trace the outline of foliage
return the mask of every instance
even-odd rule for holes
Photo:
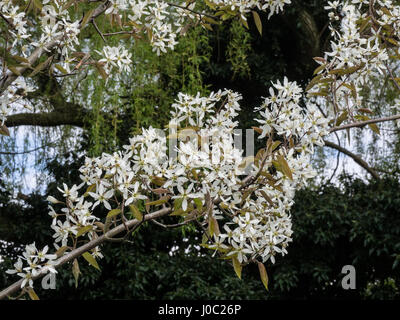
[[[236,21],[232,21],[229,32],[232,37],[227,47],[227,57],[226,61],[231,63],[232,69],[232,78],[238,76],[242,78],[249,78],[250,74],[250,68],[247,59],[248,56],[251,51],[250,39],[250,35],[240,23]]]
[[[242,281],[236,277],[229,262],[212,258],[205,251],[200,258],[194,249],[185,254],[185,248],[196,243],[197,232],[186,232],[184,242],[180,231],[165,230],[153,224],[148,224],[136,234],[134,244],[108,244],[103,247],[105,257],[101,262],[101,272],[96,271],[81,257],[78,262],[82,273],[77,290],[69,266],[61,268],[57,277],[57,290],[38,290],[38,295],[43,299],[232,299],[342,299],[346,298],[369,299],[399,299],[398,289],[400,278],[399,269],[400,217],[399,206],[398,181],[388,178],[381,181],[368,183],[349,177],[342,177],[343,188],[329,184],[316,190],[304,189],[297,193],[292,211],[293,218],[294,238],[287,256],[283,259],[277,259],[276,265],[267,267],[271,288],[267,293],[259,280],[258,268],[254,266],[243,271]],[[43,196],[34,206],[20,205],[9,205],[0,209],[1,217],[13,215],[10,221],[14,226],[0,232],[1,238],[12,240],[19,244],[28,243],[35,235],[43,234],[36,238],[40,245],[52,240],[50,233],[41,234],[51,220],[44,210],[45,200]],[[356,269],[357,289],[345,291],[341,288],[342,266],[352,264]],[[16,214],[20,217],[41,217],[38,224],[28,225],[22,220],[14,219]],[[57,176],[65,176],[65,167],[59,167]],[[181,248],[172,255],[168,254],[174,246]],[[4,273],[1,272],[0,284],[5,284]],[[32,204],[36,196],[32,195],[27,202]],[[2,269],[11,265],[4,263]]]
[[[294,19],[283,16],[282,20],[290,26],[288,34],[300,32],[295,37],[299,46],[289,52],[301,55],[305,59],[293,59],[293,54],[290,60],[297,60],[293,66],[280,55],[279,59],[275,59],[278,51],[284,47],[281,43],[262,45],[271,50],[267,55],[262,51],[258,60],[257,44],[244,28],[264,35],[266,26],[261,18],[267,14],[253,10],[255,3],[246,2],[237,7],[222,6],[218,1],[208,1],[204,3],[223,21],[228,20],[231,25],[219,25],[208,16],[196,13],[193,9],[197,4],[188,2],[189,7],[185,9],[185,16],[192,22],[196,21],[189,12],[194,13],[202,27],[211,31],[211,24],[216,24],[217,34],[210,42],[206,31],[200,28],[187,30],[187,26],[183,26],[182,21],[177,22],[178,29],[171,31],[160,37],[161,26],[170,26],[162,17],[156,16],[157,23],[152,22],[144,28],[129,32],[127,38],[137,40],[144,35],[148,35],[150,45],[137,41],[127,41],[127,47],[120,46],[121,39],[115,37],[106,45],[100,45],[104,39],[104,35],[100,32],[91,16],[94,11],[88,10],[87,6],[80,7],[78,11],[70,14],[75,19],[85,12],[79,23],[71,27],[65,21],[56,23],[52,31],[45,30],[48,35],[48,44],[60,36],[52,33],[70,27],[72,31],[58,41],[59,47],[44,57],[35,58],[32,64],[23,57],[5,55],[4,60],[8,70],[7,77],[3,77],[0,83],[1,93],[10,86],[7,79],[13,78],[29,69],[33,70],[29,77],[35,77],[35,84],[41,90],[32,93],[33,99],[42,100],[41,93],[49,100],[39,105],[39,110],[45,110],[53,107],[57,113],[58,105],[64,104],[84,120],[87,140],[82,142],[88,155],[97,156],[105,152],[113,152],[127,142],[128,134],[139,134],[141,126],[163,126],[167,120],[168,107],[177,93],[183,88],[187,92],[193,92],[193,96],[179,94],[179,103],[175,105],[175,116],[182,116],[186,122],[195,122],[191,117],[194,112],[202,112],[199,107],[186,108],[189,100],[189,105],[204,101],[198,96],[194,97],[195,91],[207,95],[210,88],[203,84],[203,76],[212,83],[212,90],[228,83],[241,87],[244,83],[248,89],[244,91],[249,98],[248,103],[258,95],[250,94],[261,89],[265,90],[265,85],[280,73],[299,76],[301,84],[308,84],[306,88],[307,96],[298,95],[302,90],[296,83],[288,82],[286,76],[283,84],[277,82],[272,84],[279,94],[270,90],[270,96],[264,99],[262,119],[256,119],[261,125],[254,130],[269,138],[265,149],[260,151],[256,159],[256,165],[261,164],[260,172],[248,183],[237,180],[245,186],[241,195],[238,189],[231,203],[222,198],[222,203],[217,203],[216,214],[220,213],[219,208],[224,213],[240,202],[241,209],[232,215],[241,214],[234,222],[238,224],[255,224],[256,219],[248,213],[246,207],[256,205],[255,198],[264,198],[264,208],[269,207],[270,213],[276,216],[274,201],[280,201],[279,194],[273,194],[272,198],[270,192],[284,188],[283,194],[285,211],[292,205],[292,198],[296,183],[288,187],[287,180],[293,180],[303,181],[313,175],[309,169],[308,159],[301,159],[300,153],[305,151],[313,153],[313,143],[322,144],[321,137],[329,131],[320,132],[316,125],[330,123],[332,131],[345,129],[341,125],[357,126],[356,121],[370,121],[369,114],[380,116],[392,114],[389,108],[365,108],[362,102],[377,91],[363,88],[368,84],[379,83],[380,75],[387,71],[386,82],[390,78],[393,89],[399,89],[398,82],[392,73],[393,63],[398,57],[396,51],[398,47],[398,25],[395,16],[399,14],[399,7],[388,2],[371,3],[361,2],[358,7],[348,1],[340,2],[329,2],[326,8],[330,10],[329,16],[330,22],[327,26],[333,37],[332,47],[323,48],[324,53],[320,52],[320,40],[325,28],[320,32],[316,22],[304,8],[318,6],[312,0],[303,6],[296,3],[297,8],[300,8],[297,23],[293,23]],[[384,216],[376,215],[372,209],[381,208],[385,212],[386,206],[375,198],[384,193],[386,187],[393,188],[399,184],[393,179],[367,184],[360,181],[344,178],[342,182],[342,190],[329,184],[316,191],[308,190],[313,197],[307,197],[307,189],[298,195],[309,201],[304,208],[301,207],[303,199],[298,200],[293,215],[302,213],[295,228],[297,235],[294,239],[298,245],[290,246],[296,253],[290,256],[287,263],[280,262],[268,269],[269,277],[275,278],[274,291],[268,298],[279,298],[290,292],[291,296],[299,298],[312,297],[333,297],[394,298],[398,297],[397,280],[398,248],[397,243],[398,229],[390,230],[389,222],[393,223],[397,217],[389,214]],[[140,257],[135,254],[142,253],[142,259],[150,269],[155,269],[159,266],[168,269],[168,265],[163,263],[153,264],[161,258],[164,263],[177,245],[179,254],[184,257],[183,262],[196,261],[197,265],[201,265],[197,254],[187,253],[184,249],[198,242],[201,237],[192,227],[185,227],[177,241],[175,232],[164,238],[162,231],[158,240],[164,240],[159,245],[148,242],[142,234],[142,230],[152,233],[155,227],[147,223],[139,224],[140,230],[135,230],[140,245],[132,248],[121,247],[120,252],[110,253],[114,256],[119,256],[123,262],[126,256],[133,256],[135,260],[125,259],[139,271],[141,267],[135,263]],[[222,252],[237,253],[232,259],[236,272],[240,278],[242,265],[247,261],[242,255],[242,247],[236,251],[232,248],[220,247],[218,222],[212,214],[213,204],[208,193],[202,198],[197,194],[190,194],[186,200],[187,194],[192,190],[193,184],[177,183],[168,181],[171,190],[161,189],[173,195],[175,211],[183,210],[183,216],[187,217],[186,209],[189,203],[190,210],[203,213],[205,206],[210,213],[207,221],[208,231],[204,231],[202,245],[211,249],[216,249]],[[196,290],[202,291],[197,297],[209,296],[210,292],[206,290],[200,278],[195,278],[196,288],[192,287],[184,281],[188,278],[182,271],[187,269],[179,269],[179,277],[175,278],[167,277],[165,283],[163,273],[155,271],[149,275],[149,268],[144,268],[140,274],[145,284],[132,288],[134,296],[142,294],[147,297],[154,287],[153,283],[159,281],[159,296],[175,298],[198,294]],[[17,251],[18,243],[23,242],[24,234],[7,238],[7,232],[19,230],[19,225],[14,225],[13,218],[21,224],[37,209],[45,211],[46,205],[40,195],[32,195],[28,197],[22,195],[4,205],[3,227],[0,232],[5,234],[4,239],[9,239],[15,243],[14,251],[8,252],[11,258]],[[157,145],[146,145],[148,137],[153,134],[150,130],[135,138],[148,148],[138,151],[143,158],[135,164],[135,169],[129,173],[138,176],[137,165],[144,167],[142,173],[150,174],[140,187],[143,194],[145,188],[156,194],[161,194],[155,187],[155,176],[160,173],[142,165],[150,158],[157,158],[149,150],[157,150]],[[102,201],[107,208],[112,209],[107,201],[116,188],[103,192],[102,189],[118,183],[107,181],[115,174],[114,169],[105,173],[103,185],[98,185],[98,178],[95,174],[89,175],[85,173],[83,177],[90,180],[88,191],[82,196],[81,201],[87,195],[99,199],[92,209]],[[343,293],[340,288],[340,276],[335,263],[346,264],[345,259],[351,259],[359,274],[358,283],[362,290]],[[91,22],[98,32],[93,41],[89,40],[84,44],[90,47],[94,43],[96,48],[102,49],[91,56],[82,52],[75,52],[69,42],[75,41],[76,34],[90,35],[84,27],[87,22]],[[104,19],[98,22],[103,32],[114,31],[113,25],[122,28],[124,27],[117,13],[126,9],[122,2],[111,7],[107,3],[101,10],[110,15],[110,24]],[[104,272],[115,269],[114,260],[106,257],[105,262],[106,269],[100,273],[95,271],[80,279],[83,286],[100,282],[104,279]],[[312,135],[305,120],[309,114],[315,115],[316,113],[324,115],[311,119],[316,131],[309,144],[294,146],[303,136],[295,133],[306,125],[306,133]],[[96,215],[104,218],[112,213],[124,219],[123,209],[126,198],[125,194],[138,192],[139,177],[130,185],[136,189],[121,191],[123,198],[121,208],[113,210],[108,213],[103,209],[97,210]],[[70,78],[57,82],[50,76],[65,77],[70,71],[71,64],[67,61],[69,49],[76,59],[73,64],[75,71],[84,66],[80,71],[83,77]],[[137,218],[143,214],[138,211],[148,211],[150,207],[166,203],[172,197],[168,195],[157,201],[146,202],[138,201],[135,213]],[[186,164],[185,169],[189,169],[187,178],[192,182],[197,182],[199,173],[193,163],[191,156],[197,153],[198,149],[192,149],[187,152],[190,159]],[[67,197],[66,206],[67,211],[76,212],[72,202],[76,200],[76,185],[69,189],[65,184],[63,194]],[[103,168],[104,164],[119,160],[118,155],[109,156],[103,154],[101,158],[94,159],[96,166]],[[271,1],[267,6],[270,10],[268,17],[281,10],[284,3]],[[33,91],[31,87],[27,87],[22,96],[20,89],[6,93],[18,99]],[[75,281],[71,276],[63,272],[60,276],[63,284],[74,285]],[[7,120],[7,113],[3,113],[0,131],[3,135],[10,135],[7,126],[2,124]],[[270,259],[274,263],[275,249],[270,241],[271,251],[265,254],[263,261]],[[150,53],[154,50],[157,55],[165,51],[165,45],[176,51],[159,58]],[[222,36],[224,62],[220,65],[221,45],[219,32],[223,33],[228,32],[228,37]],[[111,285],[109,292],[115,290],[124,296],[132,295],[131,288],[126,292]],[[1,23],[12,26],[20,17],[12,17],[9,22],[6,14]],[[268,182],[274,190],[263,190],[255,193],[256,188]],[[186,41],[174,42],[177,32],[188,35]],[[368,126],[376,134],[380,134],[380,129],[375,123],[369,122]],[[25,211],[29,213],[23,217],[9,215],[16,210]],[[216,240],[212,245],[205,243],[205,236],[214,235]],[[385,157],[381,167],[386,172],[392,167]],[[170,290],[169,285],[175,281],[180,282],[180,290]],[[383,194],[382,199],[390,208],[391,194]],[[291,240],[291,225],[283,234],[287,242]],[[397,104],[396,92],[388,92],[389,100]],[[86,271],[87,263],[81,257],[79,261],[81,271]],[[238,98],[227,102],[233,109],[228,112],[233,114]],[[256,272],[250,272],[251,280],[246,283],[249,289],[253,288],[253,277]],[[87,234],[90,241],[94,235],[94,226],[88,225],[92,229]],[[235,291],[236,282],[229,282],[229,292]],[[262,171],[267,159],[267,152],[271,151],[272,158],[267,161],[266,170]],[[276,63],[263,63],[270,54]],[[243,115],[241,123],[249,124],[252,120]],[[219,100],[211,94],[205,104]],[[41,244],[42,238],[50,237],[47,233],[38,238],[37,245]],[[222,119],[231,130],[229,116]],[[128,17],[132,25],[138,28],[135,18]],[[262,266],[258,271],[264,276],[263,281],[267,287],[265,275]],[[287,119],[279,119],[278,115],[282,112],[287,114]],[[112,70],[117,70],[119,74],[115,77],[110,77]],[[312,56],[319,67],[312,66],[310,56]],[[51,196],[48,200],[54,204],[60,202]],[[33,4],[33,10],[43,10],[37,4]],[[244,15],[252,16],[253,20],[246,22]],[[215,275],[223,268],[216,264]],[[398,155],[394,154],[390,161],[398,161]],[[258,182],[260,174],[269,178]],[[278,30],[275,40],[285,33]],[[134,271],[127,267],[117,277],[124,275],[125,270]],[[54,189],[53,195],[58,192],[53,184],[49,189]],[[260,264],[253,255],[250,261]],[[152,2],[144,2],[144,6],[153,6]],[[76,245],[78,236],[75,236],[72,250]],[[244,113],[246,115],[252,106],[249,104]],[[4,191],[5,197],[9,199],[12,195]],[[314,207],[320,198],[326,200]],[[148,254],[148,250],[153,245],[157,247]],[[3,11],[8,15],[8,6],[4,6]],[[271,130],[271,117],[276,122]],[[300,174],[296,173],[295,167],[301,167]],[[222,271],[220,279],[225,279],[226,274]],[[132,69],[134,77],[126,76]],[[210,171],[200,178],[206,180]],[[18,30],[19,37],[27,32]],[[375,263],[371,264],[371,259],[376,260],[383,264]],[[356,213],[368,214],[368,219]],[[84,222],[79,222],[76,227],[81,228]],[[350,133],[347,129],[347,138],[350,143]],[[106,220],[104,234],[110,220]],[[239,193],[243,198],[236,203]],[[35,37],[41,34],[36,31],[32,34]],[[95,259],[88,253],[84,253],[90,257],[89,261]],[[130,141],[131,147],[135,148],[135,142]],[[280,252],[286,253],[285,244]],[[232,76],[229,81],[225,81],[227,75]],[[326,251],[333,251],[332,255],[326,255]],[[258,295],[258,289],[254,289],[254,296]],[[57,53],[64,45],[66,50]],[[119,204],[118,193],[114,200]],[[217,48],[218,53],[212,52],[212,48]],[[369,194],[370,198],[363,198],[364,194]],[[2,97],[5,106],[7,97]],[[180,6],[168,4],[176,9]],[[127,30],[121,32],[116,34],[126,34]],[[28,235],[35,228],[27,230]],[[258,84],[252,88],[251,82]],[[373,136],[373,142],[377,141],[377,137]],[[75,159],[78,164],[83,159]],[[105,245],[105,253],[110,248]],[[396,154],[397,143],[393,149]],[[280,7],[268,7],[272,4]],[[120,163],[114,167],[120,169]],[[97,219],[93,215],[88,219]],[[253,247],[253,238],[249,237]],[[90,164],[85,168],[90,171]],[[252,190],[251,184],[257,185]],[[62,95],[67,97],[63,102]],[[306,118],[299,117],[304,113]],[[278,138],[275,129],[280,133]],[[158,181],[159,187],[164,184]],[[173,13],[177,17],[178,10]],[[77,213],[71,221],[78,217]],[[27,255],[31,250],[27,247]],[[196,276],[202,272],[197,270]],[[149,287],[145,287],[149,283],[153,284]],[[168,41],[164,36],[171,37]],[[133,55],[135,62],[130,60]],[[289,15],[294,13],[289,9]],[[23,88],[25,83],[19,83]],[[396,114],[393,119],[399,119]],[[373,202],[373,207],[367,206]],[[229,245],[232,241],[229,235]],[[184,262],[180,268],[185,268]],[[178,189],[178,196],[174,187]],[[257,201],[261,208],[261,201]],[[261,4],[257,3],[259,10]],[[381,230],[380,226],[387,228]],[[307,256],[306,261],[301,260]],[[311,82],[307,81],[312,76]],[[309,250],[311,245],[314,250]],[[46,24],[42,21],[42,27]],[[99,80],[99,74],[103,79]],[[155,200],[151,196],[149,200]],[[269,205],[265,205],[265,199]],[[208,255],[204,261],[208,261]],[[296,264],[301,261],[301,265]],[[304,282],[307,286],[303,287]]]

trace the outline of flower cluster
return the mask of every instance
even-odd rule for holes
[[[45,246],[42,250],[37,250],[35,243],[31,244],[26,246],[24,251],[22,255],[14,265],[14,269],[8,270],[7,269],[6,273],[11,274],[16,274],[22,278],[21,288],[26,286],[33,287],[33,281],[32,277],[36,276],[42,272],[47,272],[58,273],[54,267],[54,263],[57,256],[54,254],[48,254],[49,247]]]
[[[246,14],[256,7],[260,10],[265,11],[269,11],[268,19],[274,14],[283,11],[284,4],[291,4],[291,0],[266,0],[262,1],[256,0],[243,1],[233,0],[212,0],[210,1],[218,7],[228,7],[233,11],[237,10],[240,12],[242,19],[246,20]]]
[[[15,46],[17,42],[19,42],[25,39],[29,39],[31,35],[28,32],[27,26],[27,22],[25,19],[25,13],[18,5],[14,5],[12,1],[7,1],[2,0],[0,3],[0,12],[11,28],[10,33],[15,37],[12,46]]]
[[[12,86],[8,87],[6,91],[0,96],[0,126],[4,125],[5,121],[7,117],[15,108],[20,107],[30,109],[30,105],[26,103],[25,98],[28,93],[34,91],[33,87],[26,83],[25,79],[22,77],[18,77],[14,82]]]
[[[66,248],[63,253],[76,247],[78,238],[92,240],[110,226],[124,223],[131,218],[145,215],[152,206],[165,205],[174,216],[180,216],[186,221],[197,220],[201,226],[208,226],[202,246],[216,251],[228,258],[235,259],[241,264],[258,259],[274,263],[276,254],[286,254],[292,233],[290,211],[296,189],[304,185],[315,173],[311,167],[309,158],[314,144],[323,145],[322,137],[327,134],[327,122],[315,106],[308,103],[306,109],[298,106],[302,95],[302,89],[294,82],[290,82],[285,78],[283,83],[275,83],[259,109],[260,138],[266,138],[266,147],[260,150],[251,166],[249,175],[245,178],[245,165],[246,159],[235,145],[235,136],[238,123],[235,119],[240,111],[240,94],[229,90],[213,92],[207,97],[180,94],[172,107],[168,138],[165,131],[152,128],[142,130],[142,134],[131,138],[129,144],[120,151],[94,158],[85,158],[85,164],[80,168],[82,184],[70,187],[64,184],[59,190],[63,197],[62,201],[51,196],[47,199],[52,203],[49,213],[53,219],[52,225],[56,249]],[[95,213],[98,207],[104,207],[109,211],[105,223],[101,223]],[[91,253],[93,257],[102,257],[98,246]],[[37,257],[29,249],[24,258]],[[167,146],[168,140],[174,140],[175,144]],[[19,261],[14,272],[21,269]],[[86,185],[85,193],[78,191]],[[58,210],[52,206],[62,204]]]
[[[273,85],[277,92],[270,88],[270,97],[266,97],[260,109],[261,119],[256,119],[261,125],[262,132],[259,138],[268,137],[269,142],[278,135],[280,140],[275,141],[259,152],[260,156],[255,161],[253,174],[257,177],[245,190],[233,191],[230,197],[223,197],[221,215],[228,210],[233,215],[233,219],[224,224],[224,231],[210,247],[224,252],[228,251],[227,256],[236,256],[240,263],[260,257],[264,263],[270,259],[274,264],[276,253],[287,254],[286,248],[291,240],[292,229],[289,212],[293,202],[294,194],[296,189],[305,185],[307,179],[315,176],[315,172],[310,165],[310,156],[313,152],[313,144],[323,145],[322,137],[328,134],[328,122],[314,105],[308,104],[306,109],[302,109],[299,105],[302,89],[294,82],[290,82],[285,78],[282,85],[279,81]],[[283,167],[287,165],[289,173]],[[276,169],[275,175],[271,173]],[[255,197],[250,197],[253,192]]]
[[[111,69],[115,67],[124,72],[128,72],[131,70],[130,66],[132,62],[130,58],[131,58],[131,54],[125,48],[121,46],[116,47],[104,46],[102,52],[98,52],[103,58],[99,60],[100,63],[104,63],[106,72],[110,73]]]
[[[326,97],[329,102],[327,106],[327,112],[332,120],[341,116],[352,121],[357,120],[365,120],[366,116],[358,109],[362,109],[363,101],[360,93],[363,86],[386,72],[389,63],[390,47],[381,39],[387,37],[388,29],[390,34],[397,33],[400,16],[400,6],[394,5],[392,1],[374,1],[372,7],[370,1],[354,0],[352,1],[329,1],[325,9],[329,10],[329,16],[331,20],[330,29],[333,39],[331,43],[331,51],[325,53],[325,57],[315,59],[320,65],[317,71],[317,78],[312,83],[309,91],[311,95]]]
[[[314,150],[313,145],[323,146],[323,137],[329,133],[328,128],[328,119],[325,118],[317,107],[307,100],[307,113],[299,104],[302,97],[302,90],[295,82],[291,82],[285,77],[282,85],[279,80],[272,86],[276,89],[270,88],[269,90],[270,96],[266,98],[260,109],[260,114],[263,119],[256,119],[262,126],[262,135],[258,138],[263,138],[275,131],[279,135],[289,139],[296,139],[300,141],[301,151],[306,151],[306,153],[312,154]]]

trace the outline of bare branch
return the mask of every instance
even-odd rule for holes
[[[101,37],[104,42],[107,42],[106,39],[105,39],[103,34],[98,27],[94,19],[91,20],[93,21],[91,21],[96,30]]]
[[[34,152],[36,151],[53,145],[52,141],[51,143],[45,144],[39,147],[25,151],[16,152],[0,151],[0,154],[7,155],[16,155],[29,153]]]
[[[400,91],[400,86],[398,82],[397,83],[396,78],[393,73],[393,72],[387,63],[385,63],[385,66],[389,73],[391,79],[394,83],[397,89]]]
[[[25,125],[39,126],[46,127],[52,127],[62,125],[70,125],[80,127],[84,127],[84,117],[81,112],[63,112],[53,111],[55,112],[43,113],[24,113],[14,114],[8,117],[5,124],[8,128],[13,127]]]
[[[183,6],[169,2],[166,3],[170,6],[171,6],[179,8],[183,10],[189,11],[190,12],[194,14],[199,16],[201,20],[202,16],[203,16],[216,19],[215,18],[217,17],[208,14],[196,11],[184,6]]]
[[[329,132],[333,132],[342,130],[355,127],[362,127],[366,125],[371,124],[395,120],[400,119],[400,115],[393,115],[395,116],[384,117],[382,118],[372,119],[364,121],[352,123],[336,127],[332,127]]]
[[[345,154],[350,157],[358,164],[366,170],[377,180],[381,179],[380,178],[376,171],[367,164],[361,157],[342,147],[332,142],[328,141],[325,140],[325,145],[329,147],[337,150],[344,154]]]

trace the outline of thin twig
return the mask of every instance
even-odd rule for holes
[[[350,157],[358,164],[370,173],[376,180],[377,180],[381,179],[377,172],[373,168],[369,166],[367,162],[362,159],[361,157],[342,147],[332,142],[328,141],[324,141],[326,146],[337,150]]]
[[[362,127],[366,125],[371,124],[395,120],[400,119],[400,115],[393,115],[395,116],[384,117],[382,118],[372,119],[364,121],[352,123],[336,127],[333,127],[328,131],[333,132],[338,131],[350,128],[357,127]]]
[[[91,21],[94,26],[96,30],[99,34],[105,43],[106,41],[107,43],[106,39],[105,39],[103,34],[99,29],[94,19],[91,20]]]
[[[217,17],[210,15],[206,13],[202,13],[180,5],[168,2],[166,3],[170,6],[176,7],[181,9],[186,10],[195,14],[201,17],[204,16],[214,19]]]
[[[0,154],[9,155],[13,155],[24,154],[36,151],[43,148],[50,146],[52,146],[53,143],[48,143],[50,144],[46,144],[36,148],[30,150],[18,152],[12,152],[0,151]]]

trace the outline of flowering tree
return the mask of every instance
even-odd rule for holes
[[[319,65],[305,90],[286,78],[273,84],[255,116],[259,126],[254,128],[265,145],[254,158],[246,158],[235,144],[241,95],[228,89],[213,92],[208,96],[180,94],[171,108],[169,134],[151,127],[130,139],[130,143],[121,150],[94,158],[87,158],[80,170],[82,184],[59,188],[65,198],[49,197],[55,252],[50,254],[48,245],[40,251],[33,242],[8,272],[22,278],[0,293],[0,299],[9,296],[21,289],[33,299],[37,298],[32,286],[35,280],[67,263],[72,263],[72,271],[77,283],[80,271],[77,258],[82,255],[94,268],[100,268],[97,261],[102,258],[101,245],[106,242],[129,241],[135,230],[148,220],[167,229],[194,223],[204,233],[201,245],[223,258],[231,260],[236,273],[240,279],[242,267],[251,262],[258,265],[262,282],[268,289],[268,278],[264,263],[274,262],[277,255],[285,255],[292,236],[290,211],[295,192],[316,174],[309,162],[315,145],[341,148],[323,138],[330,133],[368,125],[374,132],[380,133],[376,123],[400,119],[399,114],[370,118],[372,111],[363,107],[362,88],[372,80],[388,73],[395,86],[400,89],[399,82],[392,70],[399,56],[399,32],[400,6],[391,1],[327,1],[332,39],[331,48],[324,56],[314,58]],[[174,48],[179,40],[191,26],[199,24],[208,29],[228,19],[237,19],[248,29],[248,18],[252,19],[261,34],[262,22],[256,10],[267,11],[269,16],[281,12],[290,0],[202,1],[96,1],[36,1],[0,1],[0,16],[8,26],[5,42],[12,47],[3,56],[3,72],[0,81],[1,134],[8,135],[7,120],[17,106],[29,107],[24,98],[33,88],[27,80],[45,71],[55,78],[63,78],[93,67],[106,82],[109,77],[116,77],[131,69],[132,57],[122,44],[113,47],[105,44],[102,50],[91,50],[80,36],[82,28],[92,28],[103,38],[126,35],[129,41],[148,40],[158,55]],[[95,22],[105,14],[115,31],[103,34]],[[166,216],[180,216],[181,223],[164,225],[156,219]],[[347,151],[361,165],[377,178],[377,174],[362,159]],[[102,206],[108,210],[107,217],[102,222],[95,212]]]

